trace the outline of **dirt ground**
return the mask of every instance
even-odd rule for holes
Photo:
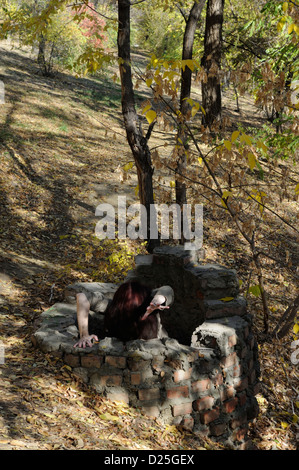
[[[0,79],[5,83],[5,104],[0,105],[1,216],[0,225],[0,344],[4,345],[5,361],[0,366],[0,450],[32,449],[36,450],[69,449],[150,449],[154,450],[217,449],[216,445],[206,440],[201,440],[183,430],[170,427],[144,417],[137,411],[123,405],[116,405],[96,395],[74,376],[69,368],[59,361],[34,349],[30,340],[40,313],[62,298],[65,287],[75,281],[120,282],[132,265],[134,255],[145,250],[134,242],[117,243],[113,240],[101,242],[93,235],[96,222],[95,209],[102,202],[114,203],[117,195],[125,195],[128,201],[136,201],[136,175],[132,172],[129,178],[121,182],[120,166],[132,161],[124,132],[120,107],[120,85],[110,81],[108,72],[95,79],[78,79],[61,73],[55,78],[45,78],[41,76],[30,52],[22,51],[3,42],[0,46]],[[293,333],[282,340],[259,343],[262,372],[262,389],[259,397],[260,415],[251,428],[251,436],[258,449],[295,450],[296,446],[298,403],[298,368],[290,361]],[[245,286],[248,281],[248,252],[233,230],[221,228],[221,221],[207,211],[208,225],[205,235],[206,260],[234,267]],[[272,292],[273,323],[294,296],[297,287],[293,264],[290,268],[279,267],[273,277],[273,264],[265,265],[267,286]],[[240,98],[241,113],[236,112],[233,94],[228,90],[224,95],[224,112],[245,125],[260,125],[262,120],[249,97]],[[277,233],[277,240],[284,249],[277,252],[284,258],[286,252],[298,262],[296,243],[290,234]],[[258,300],[248,298],[250,311],[256,316],[256,337],[261,338],[261,307]],[[153,137],[152,145],[161,144],[161,137],[158,131]],[[145,91],[137,90],[137,103],[146,98]],[[287,210],[297,210],[291,200]]]

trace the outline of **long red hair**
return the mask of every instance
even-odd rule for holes
[[[143,322],[141,319],[150,303],[152,299],[151,289],[136,281],[131,281],[123,284],[118,288],[114,295],[112,302],[108,307],[105,314],[105,326],[106,334],[111,337],[116,337],[124,341],[140,338],[141,339],[149,339],[157,337],[157,319],[155,314],[151,314]]]

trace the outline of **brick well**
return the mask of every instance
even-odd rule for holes
[[[127,279],[139,279],[153,288],[168,284],[175,290],[175,302],[162,318],[170,338],[131,341],[124,343],[115,338],[103,338],[91,348],[82,349],[74,348],[78,332],[75,323],[76,314],[75,293],[87,289],[101,290],[103,297],[103,312],[108,299],[112,297],[118,286],[107,283],[80,283],[69,287],[65,302],[55,304],[41,315],[40,324],[32,339],[34,344],[46,353],[62,358],[69,367],[100,394],[114,401],[123,401],[164,422],[181,426],[198,434],[208,436],[232,449],[246,448],[249,421],[257,416],[258,408],[255,394],[258,389],[259,366],[256,341],[252,332],[252,319],[246,308],[246,303],[237,290],[239,285],[235,271],[221,266],[200,264],[194,261],[194,255],[180,248],[157,248],[152,255],[137,257],[135,269],[128,274]],[[103,321],[103,316],[99,315],[97,321]],[[230,301],[222,301],[229,296]]]

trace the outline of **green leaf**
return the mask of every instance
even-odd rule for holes
[[[259,285],[253,285],[255,286],[251,286],[248,290],[248,292],[257,297],[259,297],[261,294],[261,290]]]

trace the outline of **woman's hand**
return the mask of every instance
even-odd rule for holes
[[[145,320],[154,310],[158,309],[160,310],[167,309],[170,307],[161,305],[166,301],[165,296],[157,294],[152,300],[145,313],[141,318],[141,320]]]
[[[98,337],[95,335],[89,335],[81,337],[79,341],[73,346],[75,347],[84,348],[88,347],[92,347],[92,344],[93,340],[98,341]]]

